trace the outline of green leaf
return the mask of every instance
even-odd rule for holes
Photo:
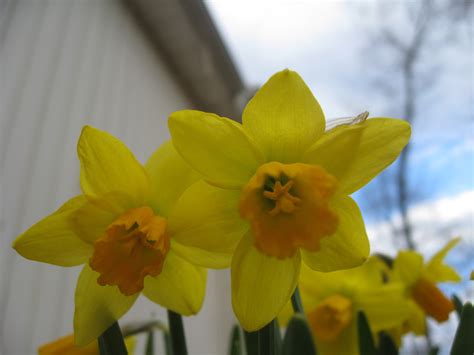
[[[229,346],[229,354],[232,355],[243,355],[243,349],[244,347],[243,340],[240,328],[238,325],[234,325],[231,332],[231,340]]]
[[[440,347],[435,346],[433,347],[429,350],[429,355],[438,355],[440,349],[438,348]]]
[[[315,355],[317,354],[312,335],[304,315],[300,313],[296,313],[291,319],[288,324],[285,336],[283,340],[282,351],[282,355]]]
[[[145,355],[154,355],[154,334],[153,330],[150,330],[148,333],[146,344],[145,353]]]
[[[300,294],[299,289],[300,288],[296,287],[294,292],[291,298],[292,306],[295,313],[299,313],[304,314],[304,310]]]
[[[168,319],[170,332],[171,342],[173,353],[173,355],[187,355],[187,349],[185,336],[183,324],[181,315],[170,310],[168,310]]]
[[[460,317],[462,312],[463,306],[462,302],[456,294],[453,294],[452,297],[452,301],[455,307],[456,312],[459,318]]]
[[[119,326],[117,322],[115,322],[98,338],[99,344],[100,355],[127,355],[128,353],[126,349],[123,337]]]
[[[456,333],[451,351],[451,355],[472,355],[474,352],[474,309],[471,303],[467,302],[463,307],[461,315],[460,320]]]
[[[259,336],[258,331],[254,332],[248,332],[244,331],[244,335],[247,354],[248,355],[259,355]]]
[[[359,350],[360,354],[369,355],[376,355],[376,350],[371,330],[367,319],[365,315],[362,311],[359,311],[357,316],[358,334],[359,346]]]
[[[398,349],[392,338],[385,332],[380,332],[379,335],[379,345],[377,353],[379,355],[398,355]]]

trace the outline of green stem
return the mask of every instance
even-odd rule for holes
[[[165,332],[163,332],[163,340],[164,344],[165,352],[166,355],[173,355],[173,351],[171,341],[170,333],[167,331]]]
[[[123,337],[119,326],[117,322],[115,322],[98,338],[100,353],[102,355],[127,355],[128,353],[126,349]]]
[[[244,335],[246,348],[247,355],[258,355],[259,353],[259,338],[258,331],[254,332],[250,332],[244,331]]]
[[[168,309],[168,319],[171,338],[171,342],[173,351],[173,355],[187,355],[187,349],[184,330],[182,319],[181,315],[178,314]]]
[[[146,355],[153,355],[154,353],[154,334],[153,330],[150,330],[148,333],[146,345],[145,352]]]
[[[279,328],[276,319],[275,319],[258,331],[259,343],[259,355],[278,355],[280,352],[281,339],[279,338],[280,336],[277,332],[279,332]]]
[[[291,298],[291,300],[294,312],[304,314],[304,310],[300,294],[299,289],[297,286]]]

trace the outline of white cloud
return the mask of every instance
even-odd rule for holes
[[[435,251],[451,237],[461,235],[466,246],[474,251],[474,190],[470,190],[451,197],[447,197],[420,203],[410,208],[409,213],[410,221],[414,227],[415,235],[415,241],[423,253],[429,255]],[[391,220],[379,223],[369,224],[367,228],[373,251],[376,252],[383,252],[392,255],[396,254],[397,246],[393,241],[391,231],[391,226],[400,226],[400,215],[394,215]]]

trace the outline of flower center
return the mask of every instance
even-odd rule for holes
[[[446,321],[449,317],[450,312],[454,309],[454,305],[441,291],[434,283],[424,278],[420,278],[415,284],[412,289],[412,295],[417,304],[430,316],[440,322]]]
[[[338,216],[330,209],[330,201],[336,189],[337,180],[319,166],[298,163],[292,164],[282,164],[275,161],[261,165],[242,191],[239,208],[241,217],[249,221],[255,238],[255,245],[262,253],[282,259],[293,256],[300,247],[314,252],[319,250],[319,242],[321,238],[332,234],[337,230],[338,222]]]
[[[308,321],[314,335],[318,340],[325,341],[333,341],[337,339],[342,331],[349,325],[352,319],[352,302],[346,297],[336,294],[325,299],[312,311],[308,315]]]
[[[292,213],[296,209],[296,205],[302,200],[296,197],[291,195],[289,191],[294,185],[294,181],[290,180],[282,186],[281,182],[277,181],[274,186],[272,191],[264,191],[263,194],[265,198],[275,201],[275,205],[273,209],[269,211],[270,215],[274,216],[281,212],[286,213]]]
[[[144,279],[147,275],[156,276],[160,274],[170,245],[170,240],[166,229],[167,223],[165,218],[155,215],[150,207],[145,206],[128,210],[108,226],[103,236],[94,243],[94,253],[90,260],[90,265],[92,269],[98,272],[100,276],[97,281],[101,285],[116,285],[124,295],[132,295],[142,290],[144,286]]]

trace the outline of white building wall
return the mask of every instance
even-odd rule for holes
[[[0,151],[1,155],[0,276],[0,354],[19,355],[34,353],[39,345],[72,332],[73,296],[78,268],[64,268],[28,261],[15,253],[10,246],[15,237],[35,222],[53,211],[62,203],[79,192],[78,170],[79,166],[76,154],[76,142],[83,125],[89,124],[110,132],[125,142],[142,162],[168,137],[166,120],[169,113],[190,106],[184,93],[150,45],[126,9],[120,2],[109,0],[0,0],[1,90],[1,132]],[[228,271],[210,272],[205,305],[202,312],[196,317],[184,319],[191,354],[225,354],[232,319],[230,303]],[[156,318],[166,320],[165,311],[142,297],[121,324],[129,320]]]

